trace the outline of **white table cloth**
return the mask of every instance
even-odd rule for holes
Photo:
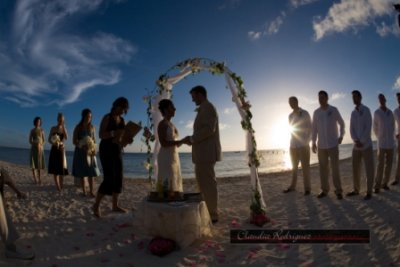
[[[149,202],[145,199],[139,207],[139,220],[149,235],[172,239],[182,248],[183,248],[189,245],[199,238],[212,236],[211,228],[212,224],[205,201],[195,202],[171,202],[167,203]]]

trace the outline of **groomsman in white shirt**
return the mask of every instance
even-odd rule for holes
[[[377,171],[375,181],[374,192],[379,193],[381,188],[389,191],[388,183],[390,178],[393,160],[394,148],[394,129],[395,125],[393,112],[388,108],[386,106],[386,99],[383,94],[379,94],[378,96],[380,107],[375,111],[374,116],[373,125],[373,129],[378,141],[378,160]]]
[[[309,195],[311,191],[310,178],[310,147],[309,145],[311,137],[311,117],[307,111],[299,107],[297,98],[293,96],[289,98],[289,104],[293,111],[289,116],[289,123],[292,129],[291,135],[290,146],[290,154],[292,165],[292,178],[291,185],[286,189],[282,192],[287,193],[296,190],[298,166],[300,161],[301,163],[303,175],[304,189],[304,195]]]
[[[354,143],[352,154],[353,180],[353,190],[345,195],[352,196],[359,195],[360,189],[361,162],[363,159],[364,163],[367,185],[367,192],[364,198],[365,200],[369,200],[372,196],[374,177],[374,168],[373,149],[371,137],[372,119],[370,109],[362,104],[362,95],[357,89],[352,92],[353,103],[355,104],[355,109],[351,112],[350,127],[350,131],[351,137]]]
[[[335,187],[335,192],[338,200],[343,199],[342,191],[339,167],[339,152],[338,145],[342,142],[345,131],[345,124],[337,108],[328,104],[328,95],[326,91],[320,91],[318,94],[320,107],[314,111],[312,126],[312,150],[315,154],[318,150],[318,156],[320,175],[321,187],[321,191],[318,195],[318,199],[327,196],[330,188],[328,179],[329,171],[328,167],[329,161],[332,172],[333,183]],[[340,129],[337,128],[339,124]],[[317,144],[317,138],[318,140],[318,147]]]
[[[391,185],[395,185],[399,184],[400,180],[400,93],[397,93],[396,96],[397,96],[397,100],[399,104],[399,108],[398,106],[394,111],[394,117],[397,123],[397,132],[396,136],[397,142],[397,169],[395,179],[391,184]]]

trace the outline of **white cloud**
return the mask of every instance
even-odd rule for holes
[[[381,37],[385,37],[389,35],[400,35],[400,33],[399,26],[395,23],[394,23],[391,25],[386,25],[386,23],[382,21],[380,25],[376,25],[376,31]]]
[[[360,27],[366,26],[372,23],[376,18],[391,14],[392,10],[392,4],[386,0],[342,0],[339,2],[333,4],[324,18],[316,17],[313,22],[314,33],[314,37],[317,41],[329,34],[336,32],[343,32],[352,29],[356,31]]]
[[[267,30],[268,35],[278,34],[277,33],[279,32],[280,28],[283,23],[284,20],[286,16],[286,14],[285,12],[281,12],[281,14],[270,23]]]
[[[339,93],[334,93],[331,95],[331,99],[333,100],[337,100],[342,99],[346,97],[346,94],[345,93],[337,92]]]
[[[242,0],[224,0],[223,4],[222,4],[217,8],[220,10],[236,8],[239,6]]]
[[[128,63],[137,50],[130,42],[108,33],[100,32],[82,35],[64,30],[76,18],[81,18],[87,13],[96,11],[106,0],[47,0],[43,1],[33,0],[20,0],[16,4],[10,38],[6,40],[7,46],[0,44],[0,93],[6,98],[23,106],[32,106],[45,102],[57,103],[61,105],[72,103],[79,100],[80,95],[89,89],[101,85],[106,86],[118,83],[120,79],[120,71],[117,64]]]
[[[262,32],[249,31],[248,34],[248,38],[249,36],[250,40],[254,40],[252,41],[260,39],[262,35]]]
[[[234,112],[236,108],[235,108],[231,107],[233,108],[225,108],[223,111],[223,113],[227,115],[232,114],[232,112]]]
[[[230,125],[222,123],[219,123],[219,130],[222,131],[226,129],[230,128]]]
[[[400,89],[400,76],[396,78],[398,79],[396,80],[394,86],[393,84],[393,89]]]
[[[279,32],[280,28],[283,23],[286,16],[286,14],[285,12],[281,12],[281,14],[275,18],[275,19],[268,23],[266,25],[262,31],[249,31],[248,34],[249,39],[253,41],[259,40],[261,38],[266,35],[271,35],[276,34]]]
[[[187,129],[193,129],[193,127],[194,121],[192,120],[190,120],[186,122],[185,127]]]
[[[301,6],[307,5],[313,3],[317,1],[320,1],[318,0],[291,0],[290,3],[293,8],[297,8]]]

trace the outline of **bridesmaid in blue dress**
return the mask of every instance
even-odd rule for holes
[[[84,197],[86,194],[85,177],[88,177],[89,191],[87,196],[95,197],[93,189],[93,177],[99,176],[100,172],[97,164],[96,157],[96,151],[94,150],[91,151],[91,145],[95,146],[96,141],[95,134],[95,128],[92,124],[92,113],[90,109],[83,109],[81,116],[81,121],[76,126],[73,133],[73,143],[75,146],[72,171],[73,176],[81,178],[81,184]],[[91,144],[87,143],[91,141]]]
[[[61,192],[63,188],[63,180],[65,175],[68,175],[67,163],[66,161],[64,141],[67,140],[68,136],[64,121],[64,117],[62,113],[58,113],[57,120],[58,121],[57,125],[51,128],[48,139],[49,142],[52,146],[50,152],[48,166],[48,173],[54,175],[54,179],[57,191]]]

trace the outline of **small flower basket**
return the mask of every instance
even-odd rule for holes
[[[160,257],[162,257],[170,253],[176,249],[177,247],[176,243],[173,240],[160,237],[154,237],[150,242],[148,246],[148,248],[151,253]]]

